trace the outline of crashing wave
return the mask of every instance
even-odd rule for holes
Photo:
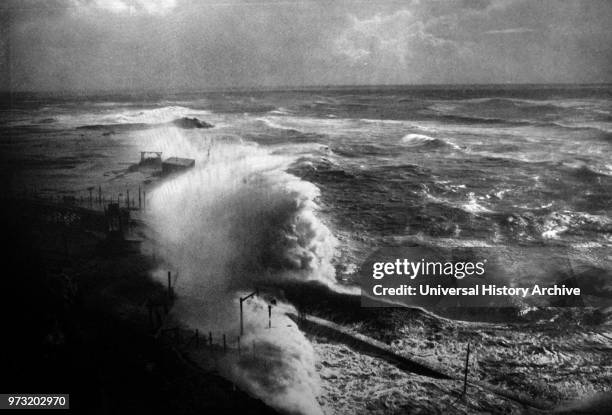
[[[289,281],[316,281],[332,287],[335,283],[335,271],[332,261],[335,255],[337,242],[331,232],[316,215],[318,187],[285,172],[294,161],[294,155],[273,154],[257,145],[238,142],[211,142],[210,146],[190,142],[177,131],[177,136],[158,144],[156,148],[174,147],[201,153],[205,151],[197,145],[211,150],[206,163],[172,181],[162,183],[150,196],[150,215],[157,232],[165,260],[178,271],[180,278],[175,287],[179,300],[177,310],[184,322],[203,331],[218,330],[236,336],[239,331],[236,298],[262,284]],[[261,351],[253,360],[227,360],[223,370],[245,389],[279,410],[292,413],[321,413],[316,398],[318,384],[311,347],[301,333],[282,315],[276,317],[283,334],[262,330],[262,319],[251,317],[266,315],[258,298],[246,306],[249,316],[245,322],[244,343]],[[275,370],[264,370],[264,365],[273,366]]]

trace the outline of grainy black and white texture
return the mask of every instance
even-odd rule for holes
[[[70,393],[71,409],[107,414],[140,411],[175,413],[522,413],[542,410],[607,412],[612,384],[612,8],[610,1],[515,0],[383,1],[7,0],[0,3],[0,163],[3,253],[3,332],[8,351],[2,355],[1,393]],[[373,262],[406,257],[417,250],[453,260],[487,261],[487,278],[501,286],[565,285],[582,289],[580,298],[480,298],[477,306],[461,307],[452,299],[404,303],[423,307],[361,307],[359,281]],[[470,349],[467,392],[463,395],[467,345]]]

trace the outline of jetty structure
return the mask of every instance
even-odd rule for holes
[[[195,161],[194,159],[174,157],[171,157],[162,162],[161,168],[161,172],[162,176],[185,171],[194,167],[195,165]]]
[[[170,157],[164,160],[162,158],[162,152],[158,151],[140,151],[140,160],[138,164],[135,164],[130,167],[130,171],[140,171],[152,173],[152,174],[162,176],[168,176],[176,173],[180,173],[195,167],[195,159],[179,157]]]
[[[157,168],[161,167],[162,161],[162,152],[152,151],[141,151],[140,153],[141,155],[139,165],[141,167],[149,166],[152,167]]]

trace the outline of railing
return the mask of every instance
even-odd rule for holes
[[[127,186],[124,191],[116,191],[103,190],[101,185],[96,186],[90,186],[83,190],[70,192],[58,189],[58,190],[41,191],[35,187],[31,188],[23,188],[21,191],[13,192],[11,197],[53,204],[73,206],[103,211],[108,204],[117,203],[120,208],[126,208],[130,210],[143,211],[147,209],[147,191],[141,186],[131,188]]]

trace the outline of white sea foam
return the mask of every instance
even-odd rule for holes
[[[285,126],[284,126],[274,119],[270,117],[261,117],[256,120],[260,121],[266,125],[267,127],[275,129],[287,130],[291,130],[293,128]]]
[[[468,196],[468,200],[466,203],[462,203],[461,206],[462,209],[468,212],[476,214],[479,213],[492,213],[493,211],[487,208],[479,203],[479,198],[476,197],[474,193],[470,192]]]
[[[161,124],[170,122],[182,117],[201,117],[205,118],[210,116],[211,112],[203,110],[195,110],[190,108],[179,106],[167,106],[158,108],[132,110],[134,109],[125,109],[118,111],[114,108],[108,111],[104,110],[97,112],[93,112],[77,114],[61,114],[56,117],[57,122],[70,126],[99,125],[128,124]]]
[[[161,149],[170,154],[197,154],[197,168],[162,184],[150,195],[151,220],[160,236],[163,257],[180,275],[176,288],[179,300],[177,311],[187,323],[206,331],[213,329],[238,335],[238,317],[236,299],[240,293],[252,291],[259,283],[288,279],[301,281],[314,280],[335,287],[335,273],[332,262],[337,242],[329,230],[316,216],[318,189],[313,185],[284,172],[294,156],[276,154],[252,144],[203,136],[196,141],[187,139],[182,131],[173,128],[171,133],[147,136],[148,146]],[[267,352],[258,356],[271,370],[263,370],[263,365],[245,361],[228,361],[227,373],[246,389],[274,407],[290,413],[321,413],[316,398],[318,384],[311,347],[301,333],[282,314],[275,317],[280,327],[270,332],[261,328],[266,316],[260,299],[251,302],[243,340]]]
[[[404,136],[401,141],[406,144],[413,145],[422,145],[423,143],[436,141],[436,139],[432,137],[426,135],[418,134],[411,133]]]

